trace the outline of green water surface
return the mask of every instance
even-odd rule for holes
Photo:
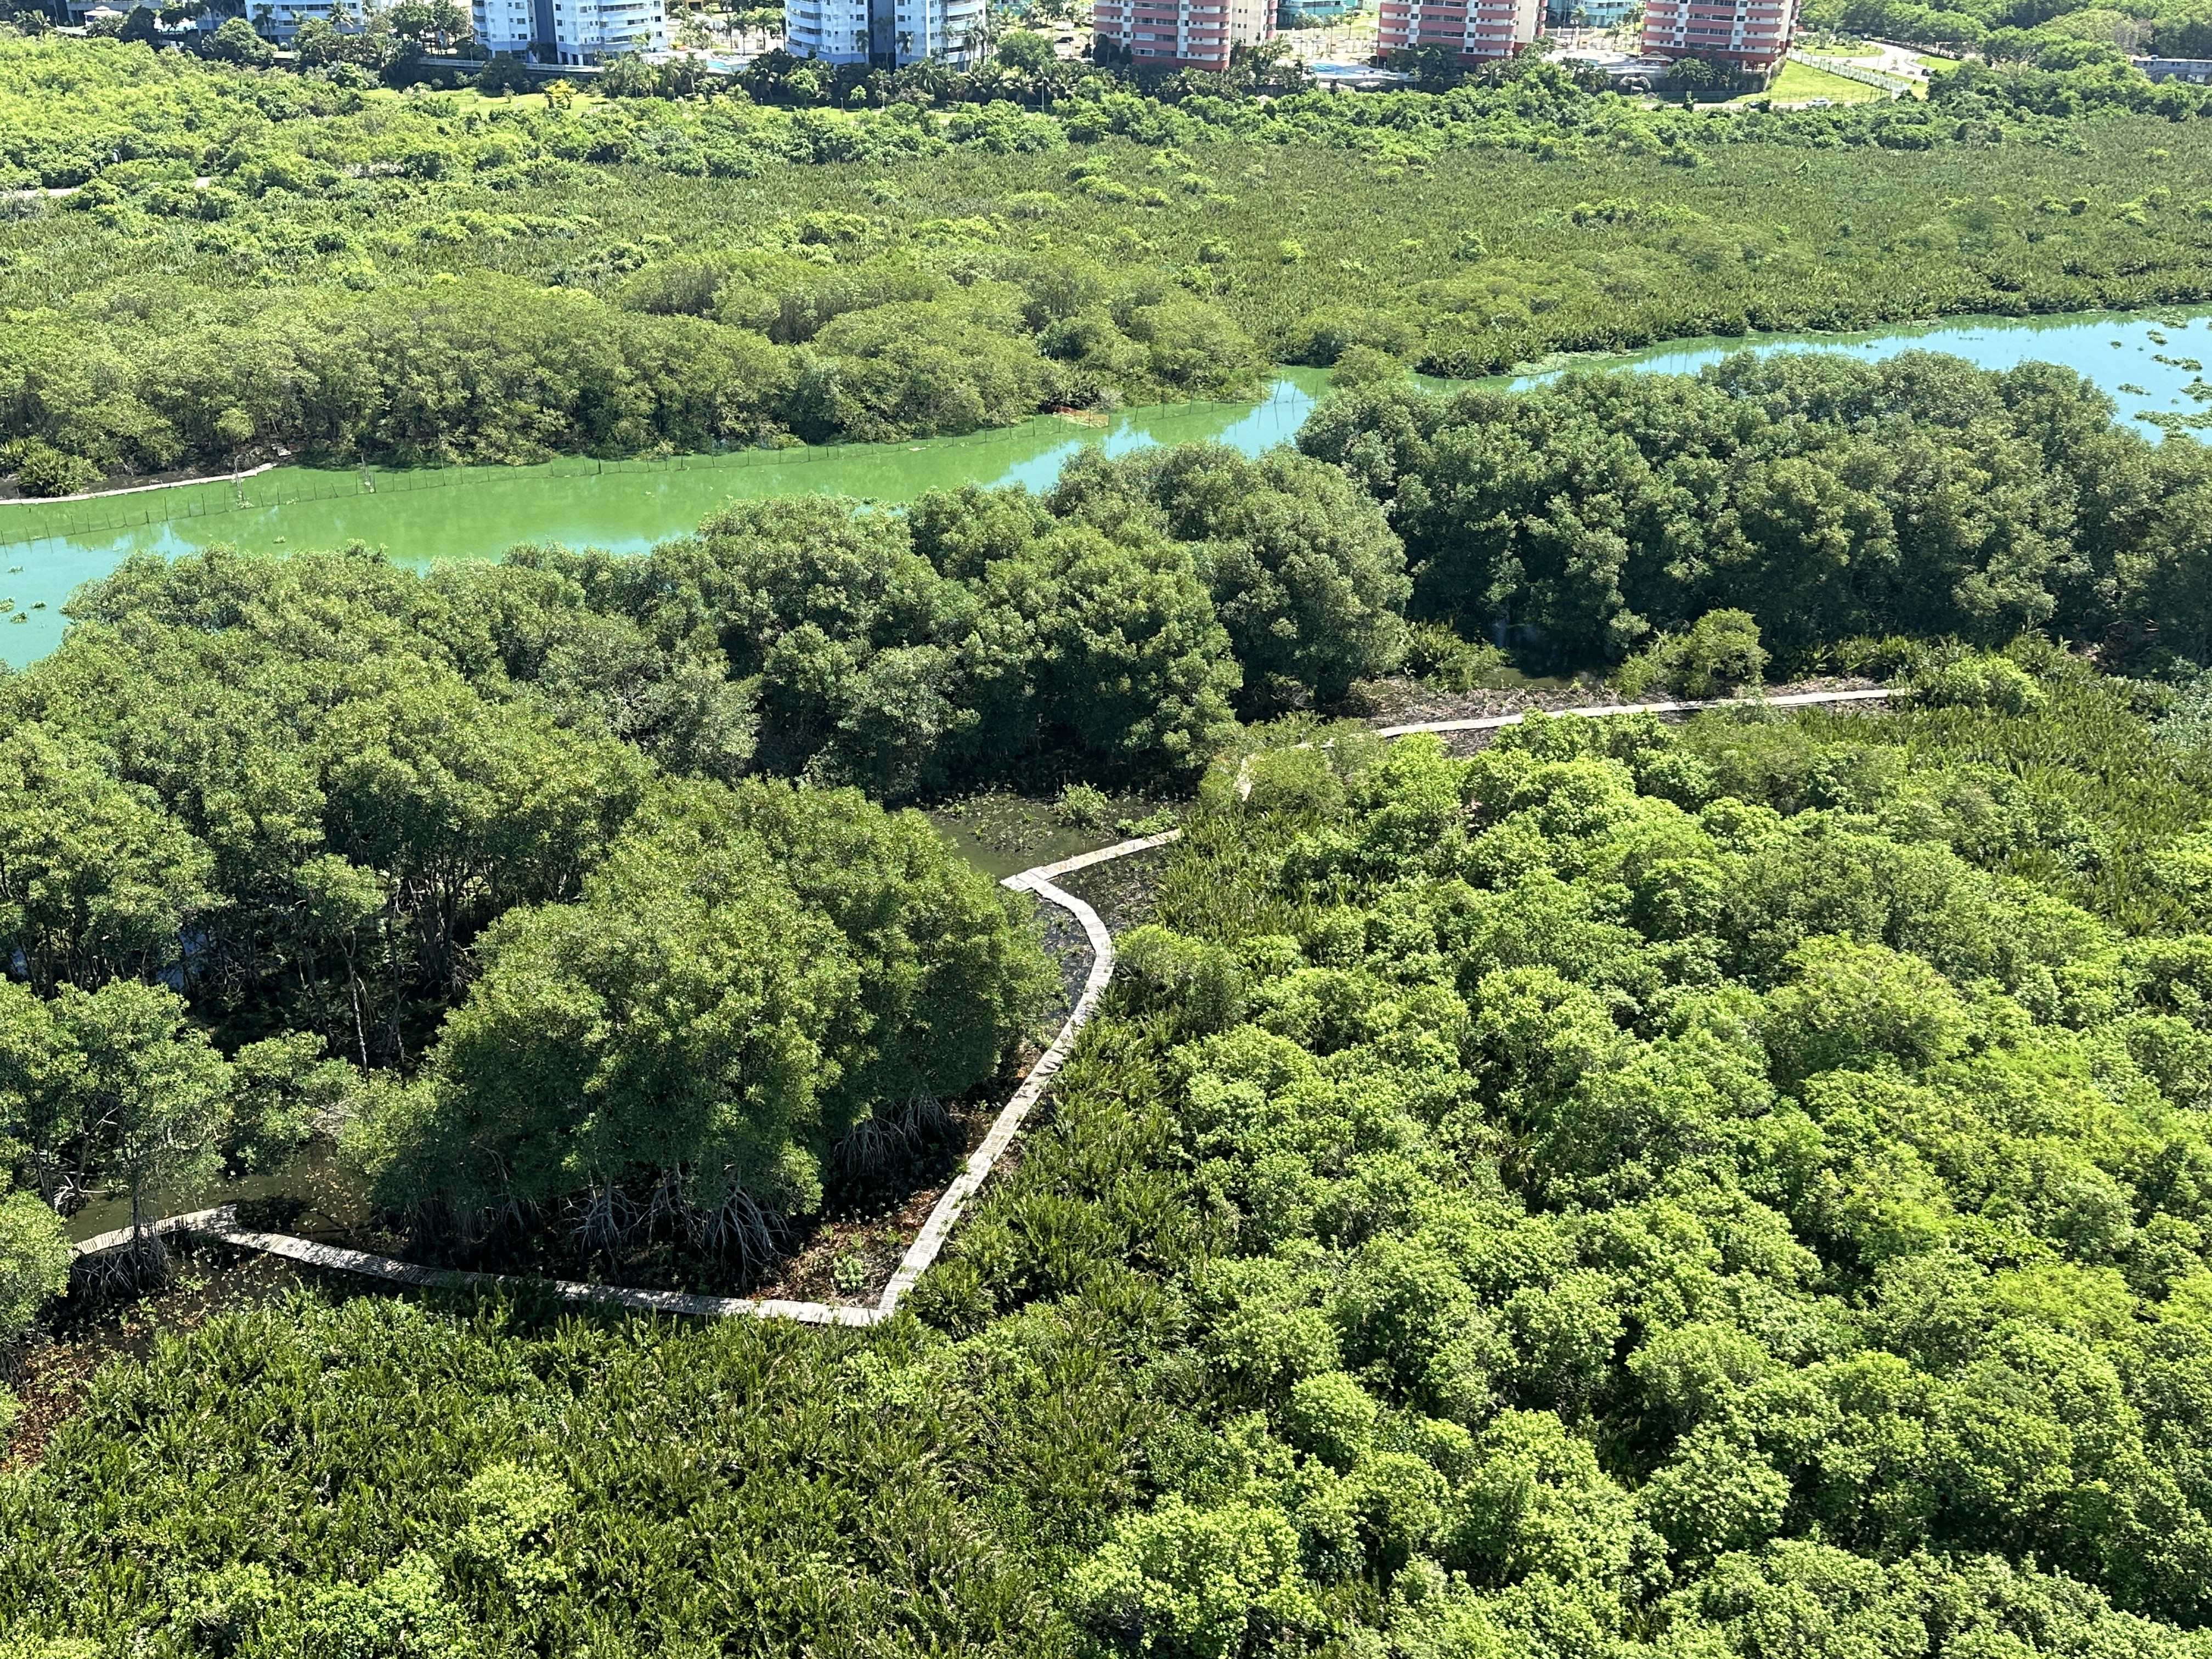
[[[13,601],[0,626],[0,659],[23,664],[56,647],[64,625],[59,607],[74,589],[141,550],[173,556],[218,543],[257,550],[330,547],[361,540],[417,568],[448,559],[490,558],[520,542],[556,542],[635,553],[694,528],[707,514],[730,499],[830,493],[885,501],[906,501],[929,489],[971,483],[1049,487],[1067,459],[1085,445],[1102,445],[1109,453],[1212,438],[1251,454],[1290,441],[1328,383],[1327,371],[1285,368],[1258,403],[1190,403],[1125,411],[1102,428],[1053,416],[964,438],[616,461],[565,459],[534,466],[452,468],[395,471],[282,468],[256,476],[76,501],[0,503],[0,598]]]
[[[636,552],[689,529],[729,499],[828,492],[892,502],[961,483],[1048,486],[1069,456],[1088,443],[1115,454],[1152,445],[1214,438],[1250,454],[1290,440],[1328,383],[1326,371],[1285,368],[1258,403],[1181,404],[1124,412],[1103,429],[1051,416],[969,438],[605,462],[570,459],[529,467],[473,467],[388,472],[283,468],[260,476],[73,502],[0,502],[0,658],[22,664],[55,648],[63,629],[60,606],[72,590],[140,550],[173,555],[221,542],[256,550],[326,547],[359,539],[418,568],[445,559],[492,557],[519,542],[549,541]],[[2212,410],[2212,392],[2197,356],[2212,360],[2212,313],[2166,311],[2033,319],[1971,318],[1848,335],[1766,335],[1679,341],[1629,354],[1562,358],[1489,383],[1520,389],[1575,367],[1691,374],[1733,352],[1821,349],[1871,360],[1915,349],[1951,353],[1988,369],[2044,360],[2076,369],[2116,400],[2121,416],[2156,438],[2152,415],[2185,416]]]

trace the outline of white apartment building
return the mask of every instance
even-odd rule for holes
[[[595,65],[623,53],[666,51],[669,42],[665,0],[471,0],[472,21],[478,41],[490,51],[523,56],[533,45],[546,44],[555,48],[557,64],[577,66]]]
[[[669,43],[664,0],[550,0],[550,7],[540,6],[540,16],[547,9],[552,12],[553,40],[561,64],[576,65],[595,64],[626,52],[665,52]]]
[[[522,59],[536,39],[533,0],[471,0],[471,21],[479,44],[495,52],[506,52]]]
[[[986,18],[985,0],[786,0],[787,49],[795,56],[833,64],[870,63],[892,68],[933,58],[962,64],[976,56]]]

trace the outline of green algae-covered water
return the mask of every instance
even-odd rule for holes
[[[892,502],[967,482],[1048,488],[1067,459],[1088,443],[1113,453],[1211,438],[1252,454],[1291,440],[1327,384],[1326,371],[1287,368],[1255,404],[1193,403],[1125,411],[1102,427],[1053,416],[964,438],[600,462],[571,458],[533,466],[359,471],[283,468],[247,477],[65,502],[0,502],[0,598],[14,601],[0,627],[0,658],[21,665],[55,648],[62,633],[61,605],[74,589],[141,550],[172,556],[220,543],[258,550],[332,547],[358,539],[418,567],[449,559],[494,557],[520,542],[558,542],[634,553],[691,528],[729,499],[830,493]]]
[[[253,477],[71,502],[0,502],[0,658],[21,664],[52,650],[62,635],[61,605],[71,591],[140,550],[173,555],[221,542],[258,550],[328,547],[359,539],[417,567],[448,559],[493,557],[516,543],[546,540],[635,552],[688,529],[728,499],[829,492],[891,502],[960,483],[1049,485],[1068,457],[1087,443],[1113,453],[1210,438],[1251,453],[1291,440],[1328,383],[1325,371],[1289,368],[1252,404],[1195,404],[1125,411],[1101,428],[1054,416],[968,438],[604,462],[569,459],[525,468],[478,467],[390,472],[283,468]],[[1566,357],[1488,384],[1520,388],[1575,367],[1690,374],[1741,350],[1828,349],[1869,360],[1914,349],[1948,352],[1990,369],[2045,360],[2078,370],[2116,400],[2121,416],[2156,438],[2155,419],[2212,412],[2203,359],[2212,360],[2212,313],[2166,312],[2027,319],[1968,318],[1849,335],[1771,335],[1679,341],[1629,354]]]

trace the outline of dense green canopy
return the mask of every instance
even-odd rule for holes
[[[1041,961],[988,882],[958,866],[917,815],[887,816],[854,794],[750,783],[664,790],[635,815],[574,902],[511,908],[481,939],[478,975],[443,1028],[423,1081],[366,1113],[347,1129],[347,1146],[395,1205],[442,1200],[463,1211],[515,1200],[542,1205],[584,1188],[600,1194],[643,1171],[678,1187],[717,1237],[735,1216],[814,1211],[823,1200],[823,1160],[848,1129],[880,1107],[898,1108],[914,1096],[956,1097],[988,1077],[1024,1028],[1040,993]]]
[[[900,514],[825,498],[732,503],[687,537],[635,560],[555,549],[517,550],[508,562],[570,579],[611,628],[632,624],[667,663],[714,659],[731,678],[729,728],[710,745],[735,762],[901,794],[989,772],[1040,750],[1103,775],[1198,770],[1232,729],[1232,697],[1249,713],[1340,698],[1352,681],[1390,671],[1403,655],[1403,559],[1382,514],[1335,470],[1284,452],[1252,463],[1220,447],[1199,446],[1111,463],[1085,451],[1044,497],[1020,489],[932,492]]]
[[[2046,707],[2027,717],[1952,708],[1890,722],[1709,719],[1679,737],[1649,721],[1535,721],[1463,763],[1419,740],[1262,750],[1214,775],[1162,907],[1176,927],[1132,936],[1125,1003],[1172,1126],[1165,1150],[1211,1229],[1180,1268],[1189,1317],[1154,1340],[1179,1345],[1218,1438],[1152,1462],[1162,1500],[1125,1518],[1074,1577],[1069,1605],[1103,1651],[1219,1655],[1292,1650],[1365,1624],[1393,1654],[2197,1652],[2212,1540],[2199,1400],[2207,1352],[2205,1030],[2191,982],[2206,913],[2185,904],[2169,933],[2130,938],[2015,871],[2033,867],[1982,834],[1974,794],[2036,754],[2039,787],[2095,803],[2094,737],[2116,694],[2082,668],[2045,661]],[[963,1329],[1027,1296],[1085,1296],[1054,1260],[1034,1188],[966,1234],[933,1305]],[[1784,781],[1793,752],[1861,780],[1814,807]],[[2202,752],[2154,766],[2174,808],[2204,811]]]
[[[750,687],[732,683],[713,641],[664,653],[633,623],[590,610],[577,584],[529,562],[419,577],[361,550],[287,558],[137,559],[85,592],[62,651],[0,686],[0,946],[16,969],[0,983],[0,1127],[18,1174],[61,1208],[106,1185],[143,1200],[187,1192],[220,1169],[262,1168],[337,1117],[392,1210],[464,1219],[657,1179],[701,1215],[775,1216],[820,1205],[823,1164],[855,1123],[921,1096],[955,1097],[989,1077],[1031,1021],[1048,971],[1012,902],[957,862],[917,816],[893,817],[849,793],[726,782],[752,756]]]
[[[2153,650],[2201,661],[2212,646],[2205,533],[2212,489],[2212,451],[2185,436],[2154,445],[2114,422],[2112,401],[2074,372],[2041,362],[1994,374],[1936,354],[1905,353],[1875,364],[1822,354],[1734,356],[1698,377],[1581,374],[1520,395],[1470,389],[1441,398],[1397,387],[1367,387],[1323,404],[1298,439],[1305,452],[1340,465],[1388,507],[1413,571],[1415,608],[1506,630],[1535,659],[1573,663],[1610,658],[1723,607],[1750,612],[1767,647],[1800,662],[1852,635],[1894,634],[2001,643],[2027,629],[2100,642],[2127,662]]]
[[[2212,938],[2202,838],[2212,777],[2197,704],[2147,720],[2158,698],[2045,648],[1957,659],[1896,712],[1532,722],[1471,760],[1305,721],[1246,739],[1212,771],[1160,893],[1160,922],[1126,937],[1117,988],[1008,1176],[988,1193],[902,1319],[871,1333],[544,1318],[519,1307],[305,1301],[234,1316],[100,1379],[36,1470],[5,1484],[0,1607],[34,1639],[300,1655],[574,1650],[643,1655],[708,1639],[739,1652],[1388,1656],[1388,1659],[2202,1655],[2212,1530],[2205,1363],[2212,1318]],[[781,983],[692,971],[755,927],[804,927],[823,872],[896,866],[902,831],[839,793],[659,783],[574,903],[509,911],[433,1077],[474,1076],[487,1110],[576,1105],[543,1145],[583,1160],[663,1126],[619,1109],[662,1057],[701,1058],[792,1103],[774,1048],[727,1043],[718,1014],[770,994],[793,1034],[880,939],[846,909]],[[672,849],[711,844],[696,890],[660,878]],[[775,861],[802,821],[823,859]]]
[[[2201,88],[2148,82],[2109,46],[2077,68],[1962,70],[1926,100],[1798,112],[1650,110],[1536,60],[1448,94],[1339,94],[1199,76],[1143,94],[1090,67],[1058,70],[1048,111],[1017,71],[958,75],[936,64],[861,88],[859,107],[817,108],[838,73],[798,64],[672,96],[569,100],[366,90],[335,64],[264,71],[207,63],[127,41],[0,37],[0,465],[29,494],[68,494],[104,476],[288,454],[325,465],[500,462],[976,432],[1055,407],[1249,395],[1270,359],[1328,366],[1350,349],[1455,375],[1488,374],[1546,355],[1758,328],[1846,328],[1957,312],[2027,313],[2199,301],[2212,287],[2200,228],[2212,179]]]
[[[2195,302],[2211,291],[2209,94],[2120,63],[2120,15],[1851,1],[1830,21],[1980,38],[1991,56],[1917,99],[1840,111],[1645,109],[1532,59],[1449,94],[1318,94],[1276,64],[1138,89],[1014,38],[988,64],[871,81],[771,54],[732,90],[629,61],[586,98],[376,91],[355,58],[460,27],[451,8],[409,0],[356,46],[310,27],[293,66],[267,69],[235,18],[201,62],[128,40],[0,39],[0,467],[32,494],[183,464],[499,461],[976,431],[1057,404],[1248,394],[1272,357],[1343,368],[1297,451],[1079,456],[1053,489],[734,504],[641,557],[547,546],[419,574],[368,550],[132,559],[76,597],[64,646],[0,688],[0,1347],[68,1280],[60,1209],[115,1189],[137,1215],[332,1129],[388,1217],[429,1235],[552,1225],[590,1249],[653,1225],[756,1262],[906,1115],[997,1073],[1054,981],[1024,905],[959,862],[903,802],[987,781],[1197,785],[1199,797],[1104,1007],[1022,1143],[896,1319],[867,1331],[581,1318],[491,1299],[301,1297],[224,1316],[105,1368],[67,1422],[35,1421],[0,1486],[0,1657],[984,1654],[1092,1659],[2206,1659],[2212,1637],[2212,723],[2205,452],[2142,441],[2081,379],[2051,368],[1738,358],[1701,377],[1571,377],[1531,394],[1413,392],[1403,368],[1486,374],[1558,349],[1944,313]],[[1529,723],[1468,759],[1316,715],[1402,665],[1463,690],[1500,666],[1495,638],[1527,668],[1606,668],[1620,688],[1707,694],[1812,668],[1893,676],[1890,708]]]

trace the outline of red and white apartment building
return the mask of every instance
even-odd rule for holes
[[[1100,43],[1117,47],[1133,60],[1180,69],[1226,70],[1233,46],[1269,40],[1275,33],[1275,0],[1095,0],[1093,26]],[[1799,0],[1647,0],[1641,45],[1644,55],[1668,59],[1693,56],[1728,62],[1752,73],[1768,73],[1784,60],[1796,20]],[[1379,0],[1378,58],[1386,63],[1395,52],[1440,46],[1453,47],[1470,66],[1511,57],[1532,43],[1542,29],[1545,0]]]
[[[1226,70],[1233,46],[1255,44],[1273,39],[1275,32],[1275,0],[1095,0],[1093,26],[1098,42],[1117,47],[1134,62],[1171,68]]]
[[[1463,62],[1473,64],[1514,56],[1537,38],[1544,18],[1541,0],[1379,0],[1378,58],[1386,63],[1393,52],[1439,46],[1455,46]]]
[[[1797,0],[1647,0],[1641,45],[1644,55],[1672,59],[1691,55],[1732,64],[1744,70],[1763,74],[1775,69],[1786,56],[1797,15]]]

